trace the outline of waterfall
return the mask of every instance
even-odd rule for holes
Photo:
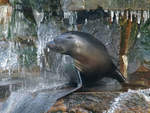
[[[47,111],[59,98],[65,95],[72,89],[75,87],[68,89],[70,80],[72,75],[77,75],[77,73],[73,66],[73,59],[68,56],[65,56],[45,48],[47,42],[52,40],[65,31],[69,31],[73,30],[75,31],[79,30],[90,33],[100,40],[107,46],[110,56],[114,57],[113,61],[117,64],[119,60],[120,38],[121,35],[120,24],[121,19],[125,19],[121,24],[125,24],[127,21],[131,21],[132,24],[136,24],[133,27],[135,31],[134,35],[131,40],[133,44],[138,45],[135,49],[139,48],[140,52],[132,52],[133,56],[144,58],[140,61],[135,60],[132,65],[129,60],[127,55],[123,55],[123,61],[126,66],[126,70],[131,64],[131,72],[134,72],[141,64],[149,66],[149,45],[147,42],[149,41],[147,33],[149,33],[149,25],[142,33],[141,31],[136,35],[136,31],[142,25],[148,22],[150,17],[150,11],[146,9],[142,10],[133,10],[107,9],[103,10],[102,8],[92,9],[92,7],[88,9],[89,4],[85,4],[88,2],[85,0],[80,0],[76,1],[70,0],[36,0],[38,1],[30,0],[9,0],[10,4],[0,5],[0,86],[5,88],[0,92],[3,92],[4,103],[1,110],[1,103],[0,106],[0,113],[38,113]],[[111,102],[110,109],[104,112],[112,113],[115,112],[119,109],[123,109],[126,107],[126,103],[131,101],[131,104],[136,101],[143,102],[143,105],[148,106],[150,102],[149,94],[150,92],[148,88],[144,90],[130,90],[121,94]],[[145,52],[144,56],[143,53],[138,56],[136,54],[141,52]],[[135,41],[135,36],[140,41]],[[135,46],[130,43],[129,46]],[[144,33],[146,38],[143,38]],[[108,3],[112,4],[113,2]]]

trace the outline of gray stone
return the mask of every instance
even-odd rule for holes
[[[148,0],[141,0],[143,1],[139,0],[63,0],[65,4],[64,7],[68,9],[69,10],[79,10],[84,9],[88,10],[91,9],[95,9],[99,7],[102,7],[103,9],[116,10],[123,10],[127,9],[138,10],[146,10],[150,9],[150,1]]]

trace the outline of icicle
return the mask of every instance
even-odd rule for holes
[[[109,13],[108,12],[107,8],[106,10],[104,10],[105,13]]]
[[[143,15],[144,23],[146,22],[148,18],[148,15],[147,11],[143,11]]]
[[[66,11],[68,12],[64,12],[64,18],[69,18],[70,14],[70,12]]]
[[[82,0],[83,3],[82,8],[85,9],[85,0]]]
[[[118,25],[119,19],[119,13],[121,12],[117,11],[116,10],[115,17],[116,15],[116,21]]]
[[[124,11],[121,11],[121,16],[124,16]]]
[[[128,21],[129,18],[129,11],[126,11],[126,17]]]
[[[113,22],[114,15],[114,11],[111,11],[111,22]]]
[[[148,9],[147,14],[148,20],[150,17],[150,11]]]
[[[136,17],[137,17],[137,12],[135,11],[133,11],[133,16]]]
[[[31,47],[31,51],[35,50],[33,49],[35,48]]]
[[[87,17],[85,20],[85,24],[89,23],[88,22]]]
[[[139,25],[141,21],[141,11],[138,11],[137,16],[137,21]]]
[[[78,31],[78,29],[77,25],[74,25],[74,30],[77,31]]]
[[[141,34],[140,31],[137,36],[137,38],[140,38]]]
[[[72,14],[69,18],[69,24],[72,25],[73,25],[74,21],[74,18]]]
[[[133,20],[133,16],[134,12],[132,10],[130,13],[130,17],[131,23]]]
[[[47,48],[47,52],[50,52],[50,50],[51,49]]]
[[[65,13],[64,11],[64,18],[69,19],[69,24],[72,25],[76,23],[76,21],[75,21],[77,17],[77,12],[66,11]]]
[[[19,48],[21,45],[20,41],[18,44]]]

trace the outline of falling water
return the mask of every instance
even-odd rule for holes
[[[3,72],[7,72],[8,70],[8,76],[10,79],[11,75],[11,71],[12,71],[17,68],[17,61],[18,63],[16,51],[14,49],[14,43],[10,41],[9,42],[1,41],[0,44],[1,44],[0,49],[0,54],[1,52],[0,57],[1,61],[0,64],[0,70],[1,74]],[[7,38],[8,38],[9,27],[9,23],[11,19],[12,8],[10,6],[6,5],[7,6],[1,6],[0,9],[0,22],[2,22],[3,23],[0,29],[2,30],[1,32],[0,37]]]
[[[49,72],[41,72],[41,79],[38,88],[39,90],[39,87],[45,88],[46,87],[54,87],[58,85],[60,85],[60,78],[62,76],[61,74],[63,69],[62,69],[64,64],[63,63],[63,56],[59,55],[60,54],[52,53],[53,54],[54,54],[52,58],[50,60],[54,59],[52,60],[53,64],[48,64],[46,60],[46,57],[44,52],[46,45],[47,42],[52,40],[53,39],[61,33],[58,27],[55,22],[56,21],[52,21],[44,23],[44,22],[42,23],[44,16],[43,12],[39,13],[36,10],[36,13],[34,15],[38,25],[37,30],[38,39],[36,43],[37,45],[38,50],[37,51],[37,63],[42,71],[44,67],[45,68],[47,68],[43,65],[51,65],[50,70],[51,73],[49,73],[51,75],[47,75],[48,73]],[[51,51],[48,52],[51,53]],[[57,82],[58,80],[59,82]]]
[[[7,6],[1,6],[0,9],[0,22],[2,22],[4,26],[1,26],[0,27],[3,27],[1,28],[2,30],[2,36],[4,37],[8,37],[8,34],[9,22],[11,18],[10,19],[11,15],[12,9],[11,7],[6,5]],[[0,35],[1,35],[1,34],[0,33]]]
[[[55,20],[51,19],[47,22],[44,17],[44,13],[42,12],[34,11],[34,16],[37,23],[37,31],[38,39],[36,43],[37,45],[38,50],[37,51],[37,63],[40,67],[40,70],[45,70],[41,72],[42,79],[40,83],[40,85],[48,87],[52,87],[63,86],[64,84],[68,84],[69,78],[70,80],[68,73],[65,72],[66,65],[74,63],[73,62],[73,60],[68,56],[64,56],[49,50],[50,49],[45,50],[46,43],[54,39],[54,38],[58,38],[56,37],[61,34],[61,33],[60,29]],[[64,18],[69,20],[69,23],[68,30],[77,30],[77,28],[75,24],[75,19],[76,21],[77,16],[76,12],[67,11],[65,12],[64,13]],[[48,69],[51,72],[44,71]],[[39,85],[38,87],[40,87]],[[50,18],[50,15],[49,16]]]
[[[0,63],[0,70],[8,70],[8,77],[5,78],[11,78],[13,70],[18,69],[18,73],[21,67],[22,71],[19,77],[23,78],[22,85],[21,89],[15,92],[11,92],[11,94],[9,98],[4,106],[2,113],[8,113],[12,110],[17,109],[21,110],[26,107],[31,109],[31,106],[26,105],[32,101],[34,101],[29,105],[35,105],[38,101],[39,106],[43,103],[47,101],[51,102],[45,107],[50,107],[57,99],[57,98],[61,97],[62,92],[58,92],[54,90],[50,92],[42,94],[42,93],[37,94],[35,93],[44,89],[55,89],[64,85],[68,84],[69,75],[66,73],[65,68],[68,63],[72,64],[72,60],[70,57],[61,55],[48,50],[45,51],[45,46],[47,42],[52,40],[60,35],[61,31],[57,24],[55,20],[51,19],[51,17],[49,21],[45,21],[45,16],[44,11],[38,11],[34,9],[33,13],[37,26],[37,38],[36,43],[37,53],[36,51],[37,57],[37,64],[40,69],[40,74],[33,77],[32,73],[28,75],[26,71],[25,64],[26,60],[31,59],[23,53],[22,58],[23,65],[20,65],[18,59],[19,56],[15,48],[21,48],[21,44],[19,42],[16,44],[10,39],[7,44],[4,44],[5,47],[1,46],[0,49],[1,54],[0,55],[1,62]],[[15,13],[12,17],[13,25],[10,30],[13,36],[8,37],[9,22],[11,18],[2,18],[4,17],[8,17],[12,9],[7,6],[2,7],[0,14],[0,23],[3,19],[6,26],[2,26],[4,31],[2,33],[3,37],[13,38],[16,34],[21,37],[30,36],[26,33],[30,30],[28,25],[22,21],[26,17],[24,17],[23,13],[19,12]],[[112,113],[124,106],[124,102],[132,100],[140,99],[142,97],[144,104],[150,103],[149,93],[150,93],[149,89],[145,90],[141,90],[137,91],[130,90],[127,92],[122,94],[113,101],[108,113]],[[149,9],[148,11],[121,11],[110,11],[111,22],[116,21],[116,23],[119,23],[120,15],[123,16],[125,15],[127,19],[133,20],[133,16],[137,18],[137,22],[139,25],[142,21],[146,22],[150,15]],[[69,25],[67,30],[77,30],[76,20],[77,18],[77,12],[73,11],[64,10],[64,19],[69,19]],[[66,4],[67,7],[68,0],[64,0]],[[85,19],[85,24],[89,20]],[[30,37],[27,41],[30,42]],[[3,45],[4,42],[0,42]],[[38,108],[34,109],[38,111]],[[43,108],[47,110],[49,108]],[[14,112],[19,113],[20,111]],[[50,100],[45,100],[48,98]],[[109,12],[108,10],[105,12]],[[56,95],[58,96],[56,99]],[[27,111],[30,109],[26,109]]]
[[[69,83],[69,73],[66,73],[65,66],[73,62],[71,58],[67,56],[63,56],[59,54],[53,52],[49,50],[45,50],[46,43],[51,40],[58,36],[61,32],[55,21],[53,20],[47,22],[43,21],[44,17],[44,12],[39,12],[35,10],[33,11],[34,15],[37,25],[37,39],[36,43],[37,51],[37,65],[39,66],[40,70],[40,75],[34,76],[30,74],[28,76],[28,72],[26,72],[26,68],[24,66],[27,59],[28,61],[28,55],[27,57],[24,53],[22,56],[22,70],[21,77],[25,80],[21,81],[22,83],[22,88],[20,89],[16,92],[11,92],[11,94],[9,98],[6,103],[5,103],[3,108],[2,113],[8,113],[12,111],[16,113],[20,113],[19,110],[22,110],[22,106],[26,107],[26,104],[22,105],[23,103],[27,103],[27,106],[32,100],[33,102],[33,93],[39,92],[43,90],[50,89],[60,88],[65,86],[65,85]],[[49,103],[47,107],[50,107],[57,99],[66,94],[66,90],[65,92],[60,91],[58,92],[57,90],[51,91],[49,90],[46,94],[45,92],[43,97],[41,93],[37,93],[37,95],[35,101],[36,102],[40,100],[39,106],[43,107],[41,106],[42,102],[46,103],[48,102]],[[18,34],[22,36],[26,36],[26,31],[27,25],[20,20],[24,18],[24,17],[20,12],[15,15],[15,17],[19,17],[15,22],[14,27],[11,31],[15,34]],[[12,51],[16,49],[13,48],[14,44],[10,42],[9,50],[8,54],[9,58],[18,58],[17,53],[15,57]],[[69,21],[71,25],[74,23],[74,18],[71,17],[73,16],[69,16]],[[21,47],[20,43],[16,44],[16,47],[21,48]],[[36,106],[37,107],[36,109],[38,113],[40,108],[40,107]],[[17,61],[12,59],[8,59],[6,60],[14,61],[19,62]],[[14,67],[14,64],[12,61],[9,65],[12,69],[11,64],[12,62]],[[24,109],[24,112],[28,111],[30,109]],[[36,105],[32,102],[31,106],[35,106]],[[44,110],[48,110],[48,108],[45,108],[41,110],[43,111]],[[52,57],[47,59],[46,57]],[[32,113],[35,113],[34,109]],[[74,27],[70,28],[73,29]],[[24,100],[27,99],[27,101]]]
[[[0,56],[1,61],[2,60],[0,64],[0,69],[4,71],[5,69],[7,72],[7,69],[9,73],[9,77],[11,74],[11,70],[15,69],[17,65],[17,54],[16,54],[14,50],[13,52],[13,46],[14,46],[12,42],[8,42],[8,44],[7,42],[8,48],[2,47],[0,48],[1,50],[0,51],[4,51],[3,52]],[[3,42],[1,42],[2,45],[4,43],[4,46],[7,46],[5,44],[7,43]]]

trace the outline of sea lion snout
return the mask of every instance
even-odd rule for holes
[[[57,37],[51,41],[47,43],[46,48],[48,48],[53,51],[64,54],[68,54],[72,52],[73,48],[74,48],[75,42],[73,38],[66,36],[68,35],[64,36],[64,34],[61,38],[61,35]]]
[[[56,45],[54,41],[51,41],[46,44],[46,48],[48,48],[53,49]]]
[[[65,52],[64,45],[60,42],[56,40],[53,40],[51,41],[46,44],[46,48],[48,48],[53,51],[62,53]]]

